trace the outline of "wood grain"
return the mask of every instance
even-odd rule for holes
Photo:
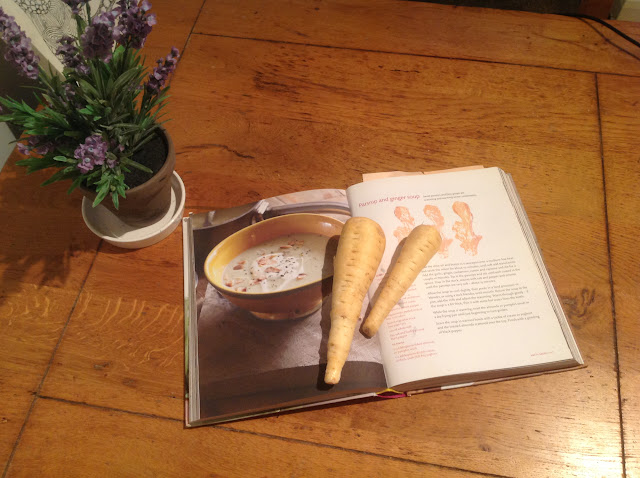
[[[100,249],[91,273],[86,282],[54,362],[44,384],[42,394],[71,400],[177,418],[182,415],[184,398],[184,337],[183,330],[181,230],[179,228],[161,243],[139,250],[127,251],[106,244]]]
[[[364,2],[359,0],[321,1],[288,0],[284,2],[277,0],[260,1],[252,0],[223,0],[205,3],[194,32],[214,35],[262,39],[274,41],[443,57],[603,72],[614,72],[635,75],[640,74],[639,49],[596,24],[574,18],[493,9],[469,8],[396,0],[377,0]],[[618,27],[636,38],[640,38],[640,27],[630,22],[612,22]]]
[[[62,330],[74,305],[77,293],[71,290],[13,282],[4,278],[0,288],[0,401],[0,469],[4,469],[37,391],[43,376],[48,366]]]
[[[186,47],[172,84],[168,126],[178,153],[177,169],[186,183],[188,208],[203,211],[303,189],[346,186],[361,180],[361,173],[388,170],[426,170],[477,164],[502,167],[514,177],[587,366],[580,370],[392,400],[371,400],[185,431],[183,392],[182,242],[179,229],[158,245],[130,252],[101,243],[86,230],[79,213],[80,196],[64,196],[65,185],[38,188],[42,175],[24,176],[10,161],[0,176],[0,274],[0,403],[0,460],[6,461],[17,444],[6,476],[174,476],[178,474],[242,475],[505,476],[605,476],[640,475],[637,330],[639,265],[635,245],[638,170],[636,103],[640,88],[640,63],[629,48],[576,19],[385,0],[231,1],[203,2],[157,2],[153,5],[160,21],[147,43],[148,62],[167,53],[171,46]],[[613,280],[616,316],[613,320],[610,276]],[[623,25],[636,36],[638,25]]]
[[[305,441],[446,467],[456,466],[473,472],[518,475],[521,469],[539,470],[538,476],[579,475],[585,466],[604,475],[619,475],[622,468],[606,236],[595,83],[593,74],[504,65],[486,65],[472,62],[342,50],[195,35],[171,86],[179,100],[170,106],[174,122],[169,126],[178,152],[178,169],[186,185],[189,206],[228,206],[299,189],[319,187],[344,187],[359,180],[362,172],[390,169],[418,170],[475,164],[498,165],[513,173],[589,368],[579,371],[400,400],[348,405],[232,424],[228,428],[275,437]],[[175,286],[181,277],[180,238],[176,234],[150,249],[124,253],[103,245],[42,391],[44,396],[174,418],[182,418],[181,387],[181,296]],[[201,70],[211,71],[209,83],[197,81]],[[116,280],[126,276],[128,288]]]
[[[100,240],[88,230],[82,219],[81,210],[81,196],[69,196],[65,193],[69,185],[55,184],[44,188],[39,185],[53,173],[42,171],[26,176],[24,169],[14,164],[21,156],[15,151],[8,159],[0,176],[0,222],[3,226],[3,231],[0,235],[0,271],[2,283],[15,284],[20,282],[78,289],[85,277]]]
[[[410,460],[399,460],[378,455],[366,454],[330,446],[318,447],[305,443],[303,439],[287,440],[275,439],[258,434],[234,431],[223,427],[212,427],[185,431],[181,422],[55,401],[40,399],[37,404],[6,477],[56,476],[81,477],[120,476],[152,477],[177,476],[221,476],[230,477],[261,476],[291,476],[320,477],[331,475],[385,477],[390,475],[414,477],[428,476],[463,477],[473,475],[454,468],[423,465]]]
[[[638,132],[640,121],[638,117],[638,99],[640,95],[640,81],[613,76],[602,76],[598,78],[603,134],[603,150],[605,166],[613,287],[615,302],[616,323],[620,373],[621,408],[624,430],[627,477],[640,477],[640,355],[639,351],[640,283],[640,257],[637,244],[638,231],[640,227],[638,187],[640,183],[640,163],[637,151],[640,147]]]
[[[90,268],[100,241],[84,224],[80,210],[82,197],[79,193],[65,194],[69,184],[59,183],[42,188],[38,186],[53,173],[42,171],[27,176],[24,169],[14,164],[21,156],[15,151],[8,159],[0,175],[0,277],[0,401],[0,469],[4,470],[47,368]],[[162,19],[148,40],[147,64],[153,66],[155,58],[165,56],[173,44],[183,49],[202,4],[202,0],[181,2],[155,2],[154,12]],[[109,280],[116,288],[119,281],[117,275]]]
[[[623,470],[614,413],[602,421],[602,416],[593,420],[593,411],[587,412],[584,407],[590,402],[600,401],[604,392],[609,398],[603,402],[614,406],[615,396],[595,384],[599,381],[594,375],[592,383],[598,391],[592,393],[585,384],[590,373],[574,372],[563,376],[541,377],[453,391],[439,392],[404,399],[380,401],[308,412],[233,424],[233,428],[294,437],[304,435],[307,439],[340,446],[349,446],[370,452],[444,465],[456,463],[459,468],[503,476],[575,476],[585,473],[585,468],[595,476],[619,476]],[[544,396],[548,406],[545,411],[530,398]],[[566,396],[582,397],[579,402],[567,403]]]
[[[152,2],[152,8],[151,12],[155,14],[157,22],[149,36],[142,51],[145,58],[145,64],[151,68],[155,66],[156,60],[166,57],[172,47],[176,47],[182,52],[187,43],[190,33],[203,5],[205,0],[183,0],[178,2],[168,1],[160,1]]]
[[[2,229],[0,236],[0,404],[0,469],[4,469],[50,361],[61,334],[74,306],[78,293],[91,265],[99,239],[88,231],[82,220],[78,198],[69,197],[58,184],[46,189],[38,185],[50,175],[43,173],[35,173],[26,177],[23,169],[14,165],[19,156],[15,152],[8,159],[0,175],[0,222]]]
[[[437,169],[468,164],[503,165],[507,169],[521,168],[530,179],[550,168],[575,167],[581,157],[598,160],[599,140],[594,78],[590,74],[377,53],[347,51],[297,45],[278,45],[250,40],[197,36],[192,37],[188,56],[184,58],[172,86],[173,94],[181,98],[169,108],[174,120],[169,126],[177,148],[178,170],[186,182],[188,205],[218,207],[301,189],[346,186],[360,181],[363,172],[396,169]],[[209,71],[209,81],[204,85],[196,79],[203,69]]]

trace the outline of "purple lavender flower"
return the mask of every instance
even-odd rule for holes
[[[63,86],[64,94],[67,100],[71,100],[75,98],[76,92],[74,85],[73,85],[69,83],[65,83]]]
[[[65,108],[80,109],[85,105],[80,100],[76,95],[76,90],[74,84],[68,83],[63,83],[61,91],[60,89],[59,100],[61,101]]]
[[[118,162],[118,158],[113,154],[109,154],[106,158],[106,163],[109,168],[114,168]],[[111,140],[111,150],[121,154],[125,149],[124,145],[120,144],[115,140]]]
[[[111,58],[114,39],[115,17],[116,11],[105,12],[98,14],[92,18],[91,23],[86,29],[81,38],[82,51],[87,58],[98,58],[108,62]]]
[[[31,150],[28,146],[23,143],[17,143],[17,148],[21,155],[30,155]]]
[[[69,68],[75,69],[82,74],[88,74],[89,70],[88,66],[84,62],[78,48],[75,43],[75,39],[69,36],[63,36],[59,41],[59,46],[56,52],[57,55],[61,56],[61,60],[64,65]]]
[[[74,157],[79,160],[77,167],[84,173],[91,171],[95,166],[104,164],[106,157],[108,146],[100,134],[95,134],[86,138],[84,143],[78,146],[74,152]]]
[[[121,44],[127,44],[133,48],[138,49],[142,48],[148,35],[152,31],[152,26],[156,24],[156,18],[155,14],[147,14],[152,5],[146,0],[144,0],[139,7],[135,4],[131,5],[127,0],[121,0],[118,7],[121,12],[119,23],[115,30],[114,35],[117,42]]]
[[[7,15],[1,7],[0,9],[0,32],[2,39],[8,46],[5,56],[6,60],[15,64],[19,67],[24,75],[31,79],[37,79],[39,72],[38,67],[39,59],[32,49],[30,41],[16,23],[14,17]]]
[[[71,7],[72,11],[76,15],[80,13],[80,10],[83,5],[87,3],[88,0],[63,0],[63,2]]]
[[[164,59],[157,60],[158,65],[149,76],[147,83],[145,84],[145,88],[148,93],[157,94],[159,90],[163,88],[168,79],[169,75],[175,70],[179,56],[180,58],[179,51],[176,47],[172,47],[170,54]]]
[[[55,149],[55,145],[50,141],[48,137],[40,135],[33,135],[28,137],[27,144],[23,143],[18,143],[17,148],[20,153],[24,155],[30,155],[32,152],[39,155],[45,155]]]
[[[45,155],[55,149],[55,145],[45,137],[41,136],[33,136],[29,138],[29,142],[32,147],[32,151],[39,155]]]

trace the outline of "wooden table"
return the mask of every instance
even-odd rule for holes
[[[145,51],[151,63],[175,44],[184,51],[172,84],[169,130],[177,148],[177,170],[187,186],[187,212],[205,211],[303,189],[344,187],[359,181],[363,172],[393,170],[432,170],[476,164],[501,167],[513,174],[588,367],[580,370],[393,400],[370,401],[188,430],[183,427],[184,372],[181,234],[179,230],[158,245],[135,251],[120,250],[94,238],[82,221],[79,195],[65,196],[66,184],[38,188],[46,174],[24,175],[15,152],[0,175],[0,465],[6,476],[457,476],[640,476],[640,286],[640,257],[637,244],[640,168],[640,50],[598,25],[573,18],[444,6],[393,0],[187,0],[153,2],[159,21]],[[624,31],[640,39],[640,25],[617,23]]]

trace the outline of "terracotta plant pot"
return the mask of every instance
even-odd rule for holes
[[[164,128],[160,128],[160,136],[165,143],[167,154],[166,160],[160,170],[147,181],[140,185],[126,191],[126,198],[120,198],[119,207],[116,210],[109,195],[99,204],[108,208],[124,222],[133,224],[151,221],[155,218],[163,216],[169,209],[171,202],[171,180],[175,166],[176,159],[174,146],[170,136]],[[82,187],[82,193],[92,202],[95,198],[97,193]]]

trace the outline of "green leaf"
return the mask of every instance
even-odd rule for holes
[[[52,158],[56,161],[68,163],[72,164],[76,164],[78,160],[70,158],[63,156],[57,155],[59,156],[55,156]]]
[[[77,38],[81,37],[85,29],[86,29],[87,23],[81,15],[75,15],[76,22],[77,28]]]
[[[137,141],[136,145],[133,149],[133,152],[137,152],[146,144],[153,139],[155,135],[153,133],[158,129],[160,125],[156,124],[146,130],[143,137]]]
[[[91,61],[91,74],[96,88],[99,93],[100,94],[96,95],[103,99],[106,95],[105,87],[104,83],[104,79],[102,75],[101,68],[103,64],[102,61],[96,60]]]
[[[137,162],[132,159],[130,159],[126,160],[126,166],[131,166],[144,172],[151,174],[154,172],[149,168]]]
[[[107,79],[107,81],[105,87],[105,96],[111,96],[113,91],[114,83],[113,76],[110,74]]]
[[[135,67],[126,71],[116,79],[113,85],[113,89],[117,92],[123,89],[125,86],[130,84],[132,80],[136,78],[139,74],[139,67]]]
[[[42,118],[45,119],[47,118],[47,115],[53,123],[63,129],[70,129],[72,128],[68,121],[66,117],[60,113],[55,111],[48,107],[43,111]]]
[[[121,196],[124,198],[126,198],[126,189],[124,184],[123,183],[116,185],[116,192]]]
[[[124,51],[124,47],[122,45],[118,45],[115,49],[112,55],[112,63],[117,64],[119,64],[122,60],[123,55]]]
[[[69,194],[78,187],[79,187],[85,178],[84,176],[80,175],[81,176],[77,176],[73,181],[67,192]]]
[[[85,175],[86,183],[88,185],[92,185],[96,183],[96,178],[102,174],[102,171],[100,169],[92,171],[88,174]]]
[[[94,97],[98,97],[100,96],[97,89],[92,86],[89,82],[83,79],[80,79],[79,82],[80,87],[84,92],[89,93]]]
[[[16,162],[17,165],[27,167],[27,174],[30,174],[36,171],[59,165],[54,161],[52,161],[50,157],[44,156],[46,157],[29,157],[22,160]]]
[[[102,184],[97,190],[97,195],[91,207],[95,207],[105,198],[109,191],[109,184],[107,183]]]
[[[58,152],[63,153],[61,154],[67,157],[69,158],[74,156],[75,146],[66,146],[62,144],[58,144],[56,148]]]
[[[60,170],[55,173],[48,179],[41,184],[41,186],[46,186],[56,182],[64,179],[68,179],[69,175],[68,167],[64,169]]]

